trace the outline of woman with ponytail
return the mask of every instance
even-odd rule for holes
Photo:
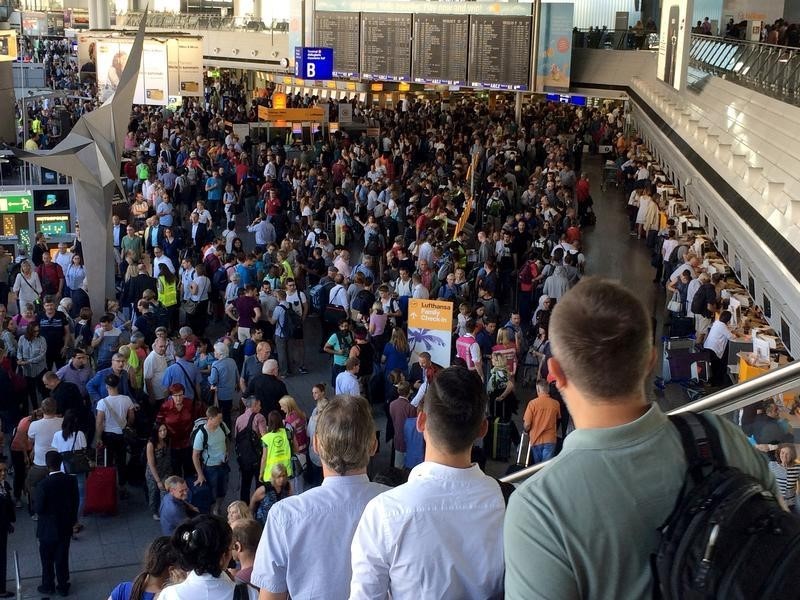
[[[235,587],[234,583],[225,570],[231,560],[232,530],[224,518],[212,515],[200,515],[182,522],[172,535],[172,546],[177,550],[179,566],[188,574],[182,583],[165,588],[159,596],[159,600],[233,600]]]
[[[151,544],[146,553],[143,571],[137,575],[133,582],[127,582],[121,583],[114,588],[108,600],[153,600],[164,588],[170,579],[170,570],[176,566],[178,557],[172,546],[170,537],[162,536],[155,539]]]

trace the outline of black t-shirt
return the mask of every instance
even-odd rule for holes
[[[48,317],[44,314],[38,317],[38,321],[40,329],[41,336],[45,338],[49,351],[60,350],[64,344],[65,328],[68,324],[65,316],[61,313],[56,311],[52,318]]]

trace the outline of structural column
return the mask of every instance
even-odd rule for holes
[[[115,260],[112,250],[111,207],[116,187],[113,183],[103,188],[73,178],[77,213],[81,234],[81,241],[87,279],[88,294],[94,314],[103,314],[106,299],[115,298]]]

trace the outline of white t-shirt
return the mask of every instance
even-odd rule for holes
[[[43,467],[46,466],[45,460],[45,456],[48,451],[54,450],[52,443],[54,435],[61,430],[63,419],[59,417],[40,419],[30,424],[28,432],[28,437],[34,441],[34,465]]]
[[[83,449],[87,447],[87,443],[84,433],[80,431],[70,436],[65,441],[61,431],[59,430],[53,435],[52,444],[53,448],[60,453],[75,451]],[[65,472],[63,464],[60,471]]]
[[[127,411],[135,406],[130,397],[123,395],[116,396],[109,396],[100,400],[97,405],[97,411],[102,411],[105,416],[105,432],[109,433],[122,434],[127,421]]]

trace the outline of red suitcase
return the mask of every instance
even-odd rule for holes
[[[117,484],[117,471],[115,467],[97,465],[89,474],[86,482],[83,515],[93,514],[110,515],[116,515],[118,511]],[[104,450],[104,462],[107,466],[107,450]]]

